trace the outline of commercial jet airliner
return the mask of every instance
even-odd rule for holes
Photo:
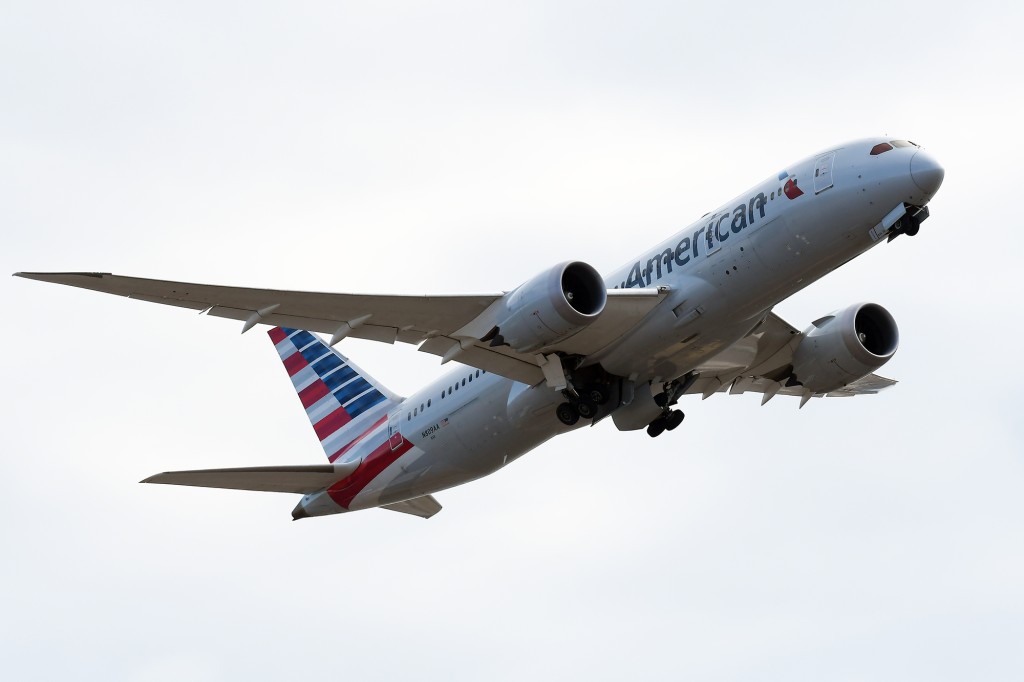
[[[652,438],[679,427],[684,416],[676,407],[682,395],[761,393],[762,404],[779,394],[797,397],[800,407],[813,397],[872,394],[896,382],[873,374],[895,354],[899,334],[892,315],[876,303],[857,303],[814,320],[802,333],[772,313],[774,305],[874,246],[902,235],[916,236],[945,172],[932,156],[911,141],[878,138],[847,143],[795,162],[604,277],[584,261],[553,265],[510,292],[477,295],[405,296],[299,292],[182,283],[93,273],[15,273],[19,276],[191,309],[243,322],[242,332],[264,323],[330,464],[165,472],[143,482],[301,494],[293,519],[380,507],[428,518],[442,508],[431,494],[492,473],[554,436],[609,417],[620,431],[645,429]],[[406,398],[392,393],[333,347],[347,336],[391,343],[404,342],[463,366]]]

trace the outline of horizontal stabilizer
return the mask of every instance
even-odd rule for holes
[[[164,472],[145,479],[141,483],[152,483],[255,491],[306,494],[322,490],[353,472],[360,462],[349,462],[344,464],[330,465],[255,467]]]
[[[443,508],[432,495],[426,495],[420,497],[392,504],[382,505],[381,508],[413,515],[425,518],[430,518]]]

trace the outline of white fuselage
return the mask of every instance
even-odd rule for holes
[[[935,189],[911,175],[912,158],[920,169],[935,163],[917,146],[900,147],[874,157],[869,152],[881,139],[853,142],[802,160],[745,192],[605,277],[608,288],[667,287],[670,292],[641,323],[605,348],[587,358],[587,364],[599,363],[605,371],[640,384],[675,380],[743,338],[778,303],[881,241],[871,231],[897,205],[925,206]],[[544,384],[532,387],[468,367],[450,373],[406,399],[392,415],[391,424],[401,435],[404,452],[339,510],[337,501],[322,493],[304,497],[303,504],[314,514],[361,509],[433,493],[489,474],[554,436],[577,427],[560,424],[552,409],[565,398]],[[378,445],[388,440],[387,424],[371,436]]]

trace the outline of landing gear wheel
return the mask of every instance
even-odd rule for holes
[[[684,413],[679,410],[674,410],[664,417],[666,430],[672,431],[682,423],[685,417]]]
[[[650,423],[647,428],[647,432],[650,437],[654,438],[662,434],[666,429],[667,426],[665,417],[659,417]]]
[[[606,404],[610,397],[610,394],[606,386],[603,386],[599,384],[593,384],[586,388],[585,395],[593,404],[598,406]]]
[[[580,412],[570,403],[566,402],[556,406],[556,415],[561,422],[566,425],[569,426],[576,424],[580,418]]]
[[[575,406],[579,416],[585,419],[589,419],[595,416],[597,411],[597,406],[593,403],[586,399],[583,399]]]

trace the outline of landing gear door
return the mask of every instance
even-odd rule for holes
[[[391,450],[395,450],[402,445],[404,441],[399,429],[399,425],[400,421],[398,412],[389,416],[388,427],[389,442]]]
[[[816,161],[814,176],[814,188],[815,194],[819,194],[833,186],[833,166],[835,158],[835,151],[819,157]]]

